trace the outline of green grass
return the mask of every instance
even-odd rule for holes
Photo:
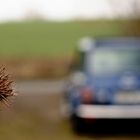
[[[76,43],[81,37],[86,36],[100,37],[109,36],[114,36],[119,35],[121,34],[120,25],[118,22],[112,21],[100,21],[92,22],[94,21],[84,22],[64,22],[58,23],[54,22],[54,23],[49,22],[38,21],[34,22],[30,22],[14,23],[0,24],[0,55],[9,57],[10,56],[20,56],[24,57],[31,56],[43,56],[47,57],[64,56],[72,54],[73,50],[76,45]]]

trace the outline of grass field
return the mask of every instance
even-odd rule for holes
[[[52,78],[64,77],[70,71],[70,66],[74,61],[73,57],[74,51],[76,44],[81,37],[90,36],[97,38],[102,37],[122,36],[125,35],[124,30],[125,24],[126,26],[127,21],[107,21],[103,20],[101,21],[86,21],[64,22],[55,22],[35,21],[8,23],[4,24],[0,24],[0,65],[5,65],[14,77],[21,78]]]
[[[23,57],[38,56],[53,57],[57,56],[61,57],[69,55],[71,55],[75,46],[76,46],[76,43],[81,37],[86,36],[100,37],[121,35],[122,33],[121,26],[120,22],[114,21],[88,21],[84,22],[80,21],[74,22],[62,22],[64,23],[50,22],[37,21],[35,22],[29,22],[0,24],[0,55],[6,57],[14,56],[15,57]]]

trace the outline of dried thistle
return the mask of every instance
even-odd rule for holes
[[[10,75],[7,75],[5,71],[5,68],[0,68],[0,102],[6,104],[7,106],[9,102],[8,98],[9,100],[9,97],[11,97],[15,95],[12,85],[13,81],[11,80]]]

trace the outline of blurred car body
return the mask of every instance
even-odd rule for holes
[[[77,56],[77,62],[74,68],[74,70],[69,79],[66,88],[65,101],[67,105],[67,111],[71,117],[73,121],[72,122],[77,130],[82,125],[80,120],[99,119],[140,119],[140,38],[117,38],[99,39],[95,40],[91,38],[84,38],[78,43]]]

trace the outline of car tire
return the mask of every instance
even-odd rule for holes
[[[76,134],[80,134],[80,135],[84,133],[85,125],[84,126],[84,121],[80,118],[75,115],[74,114],[71,118],[71,123],[73,132]]]

